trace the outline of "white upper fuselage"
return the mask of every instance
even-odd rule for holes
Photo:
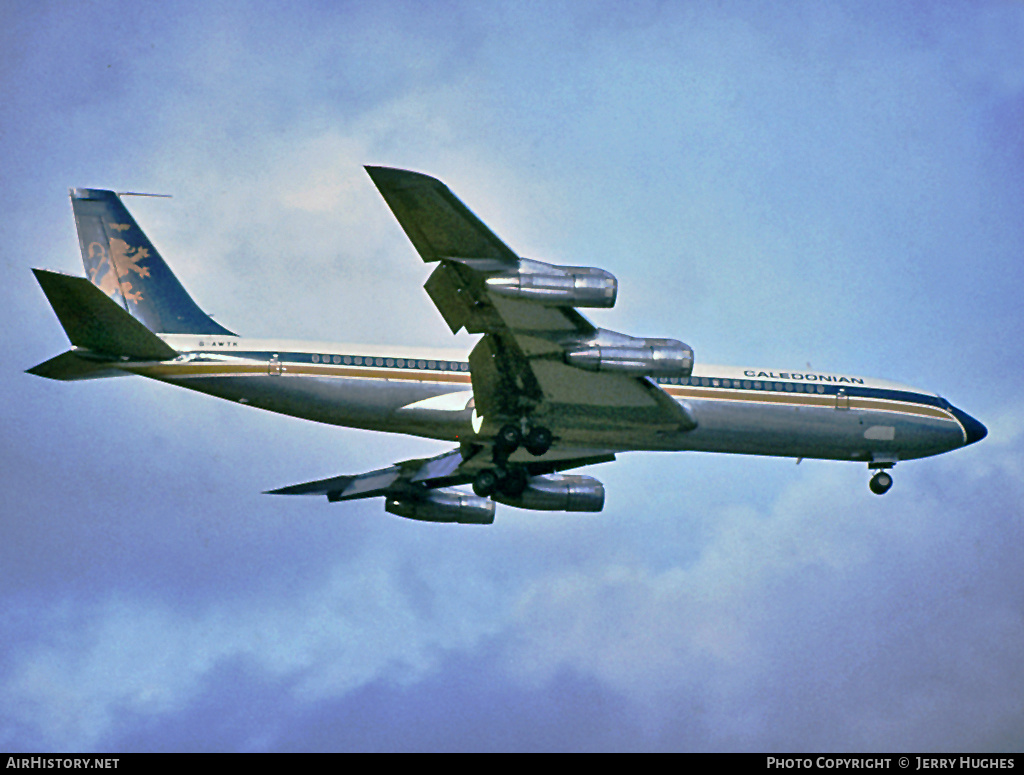
[[[684,433],[623,433],[620,428],[557,431],[565,447],[622,451],[629,449],[700,450],[797,457],[881,461],[924,457],[966,444],[967,432],[948,404],[934,393],[887,380],[812,369],[791,370],[697,364],[689,378],[662,378],[652,381],[694,415],[698,428]],[[222,336],[162,335],[162,339],[181,353],[177,360],[130,369],[138,373],[250,405],[321,422],[453,440],[470,440],[480,428],[474,421],[473,390],[467,352],[455,349],[384,346]]]
[[[159,337],[184,356],[191,353],[215,354],[264,353],[296,353],[344,358],[353,356],[390,359],[420,360],[453,363],[468,363],[468,352],[454,348],[428,348],[399,345],[375,345],[283,339],[252,338],[233,336],[163,334]],[[744,366],[723,366],[696,362],[693,368],[692,377],[722,380],[777,381],[782,383],[824,385],[859,385],[870,388],[901,391],[935,397],[939,394],[889,380],[811,369],[773,369]],[[664,384],[678,384],[678,380],[668,379]],[[322,357],[319,363],[327,363]]]

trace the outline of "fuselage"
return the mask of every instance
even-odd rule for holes
[[[694,418],[697,428],[683,432],[622,432],[622,428],[552,428],[563,446],[616,452],[631,450],[687,450],[887,463],[939,454],[982,439],[985,427],[934,393],[884,380],[807,369],[799,371],[697,364],[689,378],[662,378],[653,380]],[[317,343],[224,336],[160,335],[180,354],[177,359],[161,363],[124,365],[127,371],[263,409],[324,423],[456,441],[471,441],[478,429],[467,353],[458,350]]]

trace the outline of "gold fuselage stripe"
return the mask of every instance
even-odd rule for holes
[[[471,375],[467,372],[449,372],[437,370],[399,369],[389,369],[382,367],[368,367],[296,364],[285,362],[262,361],[258,362],[217,363],[168,363],[145,367],[138,372],[150,376],[170,377],[270,375],[333,377],[364,379],[400,380],[418,382],[439,382],[471,384]]]
[[[759,403],[768,403],[799,406],[812,406],[826,408],[837,408],[837,394],[815,394],[746,390],[720,389],[708,390],[662,385],[662,389],[674,398],[708,400],[720,400]],[[883,411],[888,411],[955,421],[954,417],[948,412],[938,407],[913,402],[860,396],[843,396],[843,408]]]
[[[305,376],[467,385],[472,385],[470,373],[411,368],[402,369],[324,364],[301,364],[272,361],[192,362],[152,364],[134,369],[126,365],[128,369],[147,376],[166,378],[253,376]],[[673,398],[829,408],[837,408],[837,394],[798,393],[728,388],[704,388],[660,384],[660,388]],[[938,407],[910,401],[858,396],[842,396],[843,408],[892,412],[957,422],[951,413]]]

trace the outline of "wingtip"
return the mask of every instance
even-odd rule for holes
[[[283,495],[304,494],[306,493],[294,492],[295,486],[289,486],[271,490],[263,491],[260,494],[267,495]]]
[[[371,165],[364,165],[364,169],[378,188],[385,186],[392,188],[427,183],[433,185],[444,185],[438,179],[426,174],[410,170],[391,167]]]
[[[265,491],[261,494],[278,495],[329,495],[336,490],[339,494],[355,477],[343,475],[325,479],[306,482]]]

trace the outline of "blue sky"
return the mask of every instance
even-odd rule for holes
[[[6,368],[0,371],[4,497],[0,517],[0,745],[4,750],[1020,750],[1024,742],[1024,573],[1020,561],[1024,475],[1022,256],[1024,243],[1024,5],[1008,2],[816,2],[630,3],[6,3],[0,27],[0,173],[8,189],[0,227]],[[260,496],[263,489],[442,451],[437,442],[312,425],[136,379],[60,385],[22,372],[66,348],[64,335],[31,275],[32,266],[82,273],[67,194],[70,185],[174,194],[173,200],[129,200],[132,211],[195,298],[223,324],[246,335],[469,348],[472,337],[452,338],[421,287],[428,274],[361,168],[364,163],[406,167],[438,176],[521,254],[553,263],[601,266],[620,278],[617,308],[591,316],[599,325],[636,335],[681,337],[704,363],[835,370],[897,380],[939,392],[989,426],[985,442],[945,456],[898,465],[890,494],[872,497],[861,465],[701,454],[633,454],[592,470],[609,491],[602,515],[552,515],[501,508],[491,528],[419,524],[385,514],[379,501],[340,505]]]

